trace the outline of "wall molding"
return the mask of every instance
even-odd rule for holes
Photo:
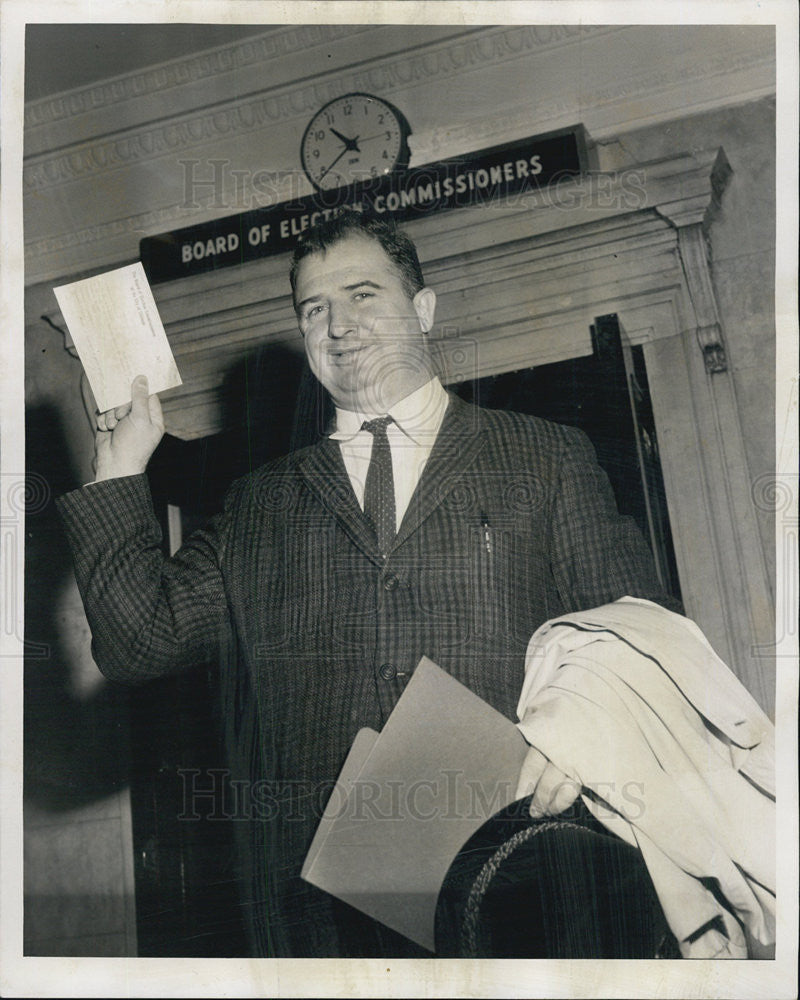
[[[678,229],[678,248],[683,264],[688,290],[696,317],[696,336],[702,352],[705,368],[708,374],[720,374],[728,370],[727,354],[723,339],[720,317],[710,271],[711,250],[707,235],[712,221],[719,209],[721,198],[732,172],[724,152],[720,151],[714,160],[708,179],[711,191],[700,191],[678,201],[658,206],[659,213],[670,221]]]
[[[137,71],[28,103],[25,109],[25,130],[32,129],[118,105],[120,101],[138,99],[154,94],[161,94],[168,89],[196,83],[240,70],[252,64],[263,65],[265,60],[296,53],[367,30],[369,26],[347,25],[298,25],[270,29],[259,35]]]
[[[126,165],[142,163],[163,155],[197,148],[198,144],[227,141],[307,116],[325,102],[350,90],[365,90],[388,96],[411,87],[432,84],[486,66],[495,66],[570,46],[591,43],[596,36],[623,33],[631,27],[557,26],[530,25],[472,29],[466,35],[416,46],[398,55],[382,55],[311,78],[304,76],[264,88],[251,97],[243,97],[238,87],[206,110],[172,116],[155,124],[142,124],[109,137],[107,128],[94,138],[90,118],[66,149],[27,156],[23,172],[25,188],[35,191]],[[161,66],[30,105],[26,112],[26,128],[96,113],[125,100],[150,100],[156,95],[163,109],[164,92],[259,63],[254,53],[284,47],[287,54],[297,51],[297,39],[308,35],[316,45],[333,42],[373,29],[357,25],[348,33],[345,26],[309,26],[274,33]],[[687,64],[677,71],[649,69],[600,89],[586,87],[578,96],[581,107],[588,109],[677,89],[699,80],[737,74],[738,70],[775,65],[769,57],[725,51]],[[492,118],[463,124],[447,134],[451,151],[463,135],[466,149],[474,147],[476,125],[492,127]],[[414,152],[417,163],[437,154],[429,135],[422,134]],[[549,108],[547,114],[576,105],[573,96]]]
[[[320,74],[310,80],[302,71],[306,63],[298,64],[299,79],[264,88],[252,98],[243,98],[238,87],[232,87],[229,97],[210,108],[127,130],[122,136],[93,138],[88,121],[83,135],[74,142],[71,150],[27,156],[23,174],[26,188],[36,190],[123,165],[141,162],[160,155],[195,148],[198,143],[233,139],[266,127],[271,127],[309,115],[330,99],[352,90],[366,90],[385,95],[418,83],[429,84],[484,65],[494,65],[521,58],[536,50],[574,43],[578,38],[597,30],[583,27],[512,26],[504,28],[470,29],[466,36],[420,45],[395,57],[376,56],[357,65]],[[157,96],[163,108],[163,92],[211,75],[214,64],[227,73],[237,69],[236,53],[247,46],[245,42],[229,49],[216,51],[214,60],[198,57],[123,77],[100,88],[100,110],[118,93],[116,101]],[[90,91],[53,99],[50,106],[74,108],[73,114],[86,113],[87,102],[97,95]],[[317,42],[351,37],[371,28],[356,25],[350,33],[340,31]],[[541,35],[546,29],[550,34],[545,42]],[[186,76],[179,67],[189,67]]]
[[[135,260],[140,237],[283,201],[311,191],[297,161],[298,136],[313,109],[348,89],[381,92],[412,113],[412,165],[428,162],[582,121],[599,143],[629,126],[640,127],[644,107],[651,122],[685,114],[689,83],[692,110],[729,105],[774,86],[774,60],[761,35],[733,35],[727,26],[693,26],[692,47],[711,42],[702,59],[689,59],[675,27],[618,26],[290,26],[272,29],[257,37],[29,105],[23,173],[26,202],[26,281],[30,284]],[[654,45],[650,31],[661,31],[676,54],[675,65],[656,51],[652,62],[629,57]],[[450,120],[444,125],[431,94],[454,98]],[[613,80],[608,60],[626,59],[622,78]],[[205,183],[221,163],[220,192]],[[475,103],[457,100],[463,92],[481,96]],[[260,57],[275,51],[266,75]],[[200,181],[199,188],[186,179],[189,170]]]
[[[30,129],[118,105],[121,100],[131,100],[162,93],[165,89],[183,86],[255,65],[260,68],[265,60],[298,53],[308,53],[308,49],[376,30],[374,25],[303,25],[272,29],[265,34],[115,78],[29,103],[25,111],[25,128]],[[577,25],[523,25],[506,27],[445,29],[458,37],[438,50],[440,55],[415,55],[413,51],[388,63],[370,59],[357,71],[359,80],[377,87],[404,86],[420,78],[429,80],[444,72],[455,73],[474,65],[520,56],[537,49],[550,49],[573,43],[576,38],[620,29]],[[464,40],[465,35],[479,37]]]

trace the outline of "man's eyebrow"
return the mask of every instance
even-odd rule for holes
[[[368,279],[363,280],[343,286],[344,290],[349,291],[365,286],[377,289],[383,288],[384,287],[380,284]]]

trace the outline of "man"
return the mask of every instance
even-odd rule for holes
[[[134,683],[212,659],[219,660],[228,740],[240,772],[252,781],[254,813],[245,852],[251,864],[254,952],[288,956],[422,955],[426,953],[299,879],[299,872],[327,794],[360,727],[382,728],[422,655],[428,656],[508,717],[514,718],[527,642],[537,627],[558,613],[597,606],[627,594],[664,601],[647,547],[630,520],[618,516],[607,480],[580,432],[526,416],[481,410],[447,395],[437,378],[427,337],[434,323],[435,293],[425,285],[413,243],[385,222],[350,212],[308,231],[295,252],[291,275],[295,307],[310,367],[336,404],[336,430],[317,444],[269,464],[232,485],[222,513],[165,561],[143,472],[165,429],[159,403],[137,379],[131,405],[98,416],[97,482],[60,500],[93,637],[95,658],[106,676]],[[520,777],[520,795],[532,790],[534,811],[559,811],[575,797],[555,768],[533,748]]]

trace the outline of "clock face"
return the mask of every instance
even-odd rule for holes
[[[328,190],[381,176],[398,168],[407,166],[409,155],[406,141],[409,131],[400,113],[385,101],[367,94],[355,93],[337,98],[320,109],[309,124],[303,137],[301,148],[301,157],[304,170],[314,186],[320,190]]]

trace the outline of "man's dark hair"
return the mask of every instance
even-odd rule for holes
[[[382,219],[370,214],[348,209],[329,219],[319,223],[302,233],[295,248],[290,271],[290,280],[295,303],[297,271],[301,260],[312,254],[326,251],[332,246],[351,235],[359,235],[376,241],[396,266],[407,294],[412,298],[425,285],[415,245],[407,235],[397,228],[393,221]]]

